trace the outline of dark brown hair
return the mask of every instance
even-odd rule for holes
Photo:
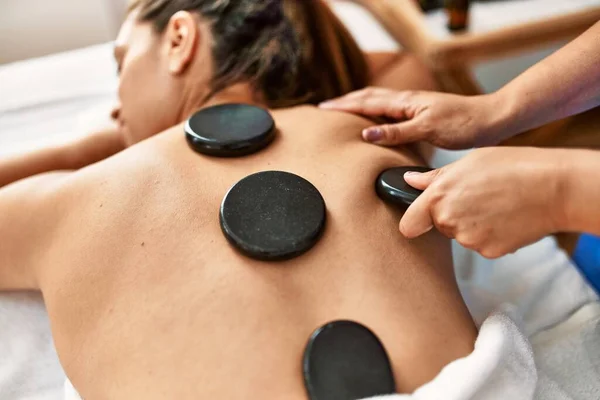
[[[183,10],[197,13],[211,25],[215,74],[213,78],[211,95],[231,85],[242,82],[250,82],[263,96],[268,106],[273,107],[289,106],[302,103],[317,103],[366,86],[369,80],[367,64],[363,54],[352,37],[332,11],[320,0],[132,0],[130,4],[130,10],[139,9],[139,20],[152,23],[157,33],[162,33],[175,13]]]

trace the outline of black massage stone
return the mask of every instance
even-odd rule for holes
[[[338,321],[327,324],[315,331],[311,337],[304,354],[303,369],[305,384],[310,400],[353,400],[367,398],[379,395],[386,395],[395,393],[395,384],[391,366],[388,356],[381,342],[369,329],[360,324],[349,321]]]
[[[224,104],[203,109],[193,115],[187,122],[185,126],[186,137],[189,144],[195,151],[207,155],[223,157],[239,157],[254,153],[268,146],[273,140],[275,136],[275,122],[267,110],[247,104]]]
[[[416,166],[411,167],[397,167],[388,169],[381,173],[377,179],[376,184],[376,191],[379,197],[390,204],[406,207],[410,206],[422,193],[422,191],[414,188],[404,181],[404,174],[411,171],[422,172],[428,172],[432,170],[431,168]]]
[[[318,242],[324,230],[326,218],[326,206],[320,193],[310,182],[294,174],[280,171],[266,171],[251,175],[241,180],[230,189],[223,200],[220,211],[220,221],[222,230],[229,242],[243,253],[252,258],[267,261],[287,260],[298,256],[310,249]]]

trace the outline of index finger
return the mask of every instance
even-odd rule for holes
[[[405,107],[400,100],[404,97],[402,92],[397,92],[385,89],[371,88],[355,92],[339,98],[319,104],[319,108],[330,109],[355,113],[374,117],[381,116],[392,118],[397,120],[406,118]]]
[[[334,104],[340,102],[351,99],[353,99],[375,95],[383,95],[392,92],[390,89],[375,87],[368,87],[351,92],[339,97],[322,102],[320,105],[326,106],[330,104]]]

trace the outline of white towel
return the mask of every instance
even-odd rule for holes
[[[50,332],[50,326],[41,295],[37,293],[0,293],[0,400],[58,400],[63,398],[63,392],[60,384],[64,381],[65,377],[57,357]]]
[[[539,384],[537,389],[536,398],[541,400],[556,399],[568,399],[579,400],[586,399],[595,400],[600,399],[600,302],[594,302],[584,306],[566,320],[531,337],[531,341],[534,352],[539,374]]]
[[[371,399],[373,400],[441,400],[494,400],[498,399],[527,400],[533,399],[537,385],[538,378],[532,349],[528,340],[521,329],[519,320],[514,309],[504,306],[504,311],[494,313],[485,320],[480,330],[473,353],[466,357],[455,361],[446,366],[434,380],[418,389],[413,394],[384,396]]]
[[[559,249],[554,238],[548,237],[538,242],[521,249],[515,253],[496,260],[488,260],[475,253],[466,252],[454,243],[453,247],[458,282],[465,301],[476,321],[481,321],[494,309],[503,303],[513,304],[523,318],[525,333],[530,337],[552,327],[565,320],[586,304],[595,303],[599,297],[589,286],[567,255]]]

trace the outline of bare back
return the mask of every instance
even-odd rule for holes
[[[410,391],[432,379],[444,365],[471,352],[477,333],[455,284],[449,242],[435,232],[407,242],[397,230],[401,212],[383,203],[375,194],[374,183],[378,174],[388,167],[419,164],[419,158],[406,151],[386,149],[362,143],[359,132],[370,122],[350,115],[303,107],[272,112],[279,130],[275,143],[258,154],[238,159],[211,158],[194,153],[186,144],[181,125],[131,148],[110,159],[76,173],[68,184],[69,216],[59,228],[39,280],[49,312],[57,350],[66,372],[84,399],[172,399],[225,398],[306,399],[301,372],[302,353],[313,329],[336,319],[351,319],[366,325],[379,336],[391,357],[398,391]],[[305,178],[319,189],[327,205],[327,226],[323,238],[311,251],[291,261],[271,263],[255,261],[240,254],[229,245],[219,226],[219,206],[227,190],[246,175],[265,170],[290,171]]]

